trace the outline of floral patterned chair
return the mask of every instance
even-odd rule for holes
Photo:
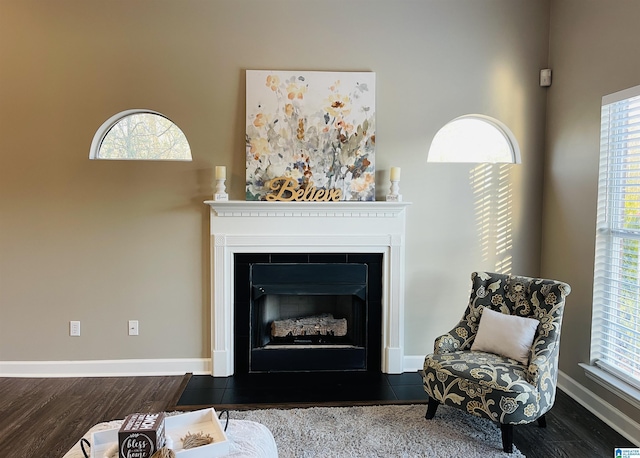
[[[458,408],[477,416],[487,418],[500,424],[504,451],[512,454],[513,426],[538,421],[539,426],[546,427],[545,414],[553,405],[555,398],[560,332],[565,299],[571,290],[569,285],[558,281],[475,271],[472,275],[472,289],[469,304],[460,322],[449,333],[435,339],[434,353],[426,356],[422,373],[424,388],[429,397],[426,419],[433,418],[440,403]],[[515,357],[510,340],[520,341],[520,353]],[[483,315],[485,309],[492,310]]]

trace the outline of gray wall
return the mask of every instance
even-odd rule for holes
[[[539,274],[543,157],[547,90],[538,86],[538,69],[548,66],[549,2],[516,0],[316,0],[137,0],[86,1],[82,0],[0,0],[0,361],[43,361],[176,358],[205,358],[209,356],[208,209],[202,202],[211,197],[213,166],[227,164],[231,199],[244,199],[244,70],[249,69],[375,71],[377,75],[377,142],[378,196],[388,191],[387,170],[392,166],[402,166],[401,192],[413,204],[408,211],[406,305],[406,353],[420,358],[431,350],[434,338],[457,323],[467,303],[471,271],[498,269],[531,276]],[[89,145],[96,130],[109,116],[128,108],[149,108],[166,114],[185,132],[193,149],[193,163],[145,163],[88,161]],[[522,150],[522,164],[510,166],[426,164],[430,139],[446,121],[473,112],[500,118],[515,134]],[[496,222],[498,192],[508,204],[507,220]],[[68,337],[68,320],[82,321],[82,337]],[[140,320],[140,337],[126,336],[128,319]],[[565,280],[576,280],[572,272],[549,267],[545,270]],[[574,347],[570,334],[564,344]]]
[[[547,123],[547,142],[545,162],[542,275],[560,278],[571,284],[572,290],[565,313],[560,358],[560,369],[581,384],[637,421],[640,417],[639,412],[585,377],[579,363],[589,363],[589,355],[595,240],[595,231],[600,132],[600,112],[602,96],[640,84],[640,61],[637,57],[640,41],[637,20],[640,16],[640,2],[629,0],[606,1],[590,0],[553,0],[551,9],[550,64],[553,70],[553,84],[549,91]]]

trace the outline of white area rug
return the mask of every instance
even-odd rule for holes
[[[507,454],[502,451],[501,433],[497,424],[446,406],[440,406],[433,420],[425,420],[426,405],[392,405],[388,406],[318,407],[300,409],[271,409],[248,411],[230,411],[230,418],[255,421],[263,424],[270,429],[276,441],[280,458],[343,457],[483,457],[524,457],[514,446],[514,454]]]

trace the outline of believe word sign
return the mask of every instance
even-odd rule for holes
[[[266,200],[271,201],[340,201],[342,196],[342,191],[339,189],[318,189],[314,186],[310,186],[305,189],[298,186],[297,180],[290,177],[279,177],[270,181],[270,188],[273,192],[266,195]]]

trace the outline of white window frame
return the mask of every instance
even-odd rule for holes
[[[98,129],[94,135],[90,148],[89,158],[93,160],[117,160],[152,161],[192,161],[192,157],[191,150],[185,135],[179,127],[169,118],[165,115],[159,112],[147,109],[130,109],[118,113],[106,120]],[[151,159],[137,157],[125,158],[116,158],[104,157],[100,155],[100,149],[105,138],[114,126],[126,118],[138,114],[150,114],[160,116],[171,122],[184,138],[189,148],[189,158],[171,159],[173,158]]]
[[[581,364],[589,377],[635,405],[640,407],[640,259],[638,248],[632,248],[628,243],[637,243],[640,239],[640,208],[633,207],[635,201],[640,207],[640,85],[603,97],[601,112],[601,134],[594,274],[593,305],[590,364]],[[628,326],[635,316],[633,327]]]
[[[499,120],[489,116],[481,114],[467,114],[458,117],[448,122],[437,132],[432,140],[427,158],[427,162],[434,163],[510,163],[517,164],[521,163],[520,150],[518,142],[515,136],[509,128]],[[477,121],[493,129],[495,133],[502,137],[510,153],[510,157],[499,160],[483,156],[482,151],[475,151],[470,155],[464,141],[467,134],[461,131],[459,143],[456,138],[449,140],[455,144],[447,143],[447,147],[452,148],[446,154],[442,155],[435,151],[439,148],[438,138],[449,128],[455,124],[467,120]],[[460,148],[466,149],[460,152]],[[473,135],[472,132],[467,135]]]

